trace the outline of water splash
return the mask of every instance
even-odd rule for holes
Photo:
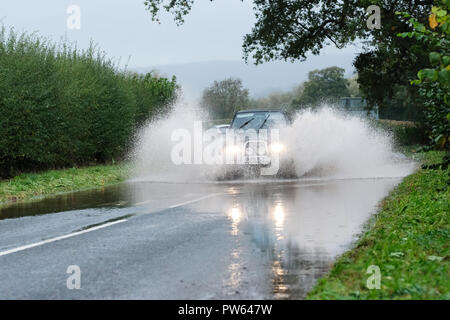
[[[323,106],[316,110],[303,110],[298,112],[292,125],[281,132],[281,138],[286,147],[287,156],[292,158],[295,165],[296,176],[300,178],[311,177],[323,179],[328,178],[369,178],[402,177],[412,173],[416,164],[394,150],[392,138],[383,130],[374,128],[367,120],[357,117],[348,116],[334,109],[330,106]],[[161,118],[150,123],[142,129],[138,136],[132,156],[135,166],[135,180],[174,182],[211,182],[216,181],[218,176],[223,176],[224,166],[220,165],[194,164],[175,165],[171,159],[171,152],[175,142],[171,141],[171,134],[178,129],[185,129],[193,135],[194,121],[205,121],[209,119],[195,103],[178,102],[170,115]],[[271,177],[261,176],[264,181]]]
[[[415,169],[415,164],[404,156],[394,150],[392,137],[386,131],[376,128],[366,119],[354,116],[350,116],[336,110],[329,106],[324,106],[316,110],[305,110],[297,113],[292,127],[288,128],[286,133],[288,149],[294,161],[297,176],[323,176],[331,178],[365,178],[402,177],[411,173]]]
[[[171,153],[175,143],[170,139],[175,130],[184,129],[188,131],[193,135],[193,130],[194,122],[208,120],[208,116],[202,112],[196,104],[179,101],[174,107],[172,112],[165,117],[161,117],[154,121],[147,124],[139,133],[132,156],[135,170],[135,180],[143,180],[173,182],[185,182],[204,179],[212,172],[217,169],[209,166],[193,164],[189,165],[178,165],[174,164],[171,158]]]

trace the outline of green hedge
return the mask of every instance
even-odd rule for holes
[[[87,51],[79,51],[64,42],[57,46],[35,35],[17,34],[12,30],[8,31],[3,27],[0,33],[0,178],[7,178],[24,171],[31,171],[92,163],[101,163],[123,156],[137,126],[142,124],[150,117],[169,108],[176,96],[177,86],[175,80],[153,77],[150,73],[144,76],[119,71],[113,62],[106,58],[93,44]]]
[[[377,123],[379,127],[391,132],[397,144],[404,146],[419,145],[424,145],[427,143],[427,139],[424,128],[418,123],[413,122],[409,121],[400,121],[392,120],[380,119]]]

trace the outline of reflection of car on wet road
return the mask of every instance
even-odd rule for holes
[[[346,250],[371,214],[375,205],[402,179],[383,179],[327,181],[272,181],[253,183],[173,183],[131,182],[99,189],[65,194],[30,203],[19,202],[0,208],[0,270],[1,280],[0,299],[256,299],[301,299],[311,289],[317,279],[327,271],[335,257]],[[72,275],[65,272],[72,265],[80,266],[81,273],[81,290],[67,289],[66,284]]]
[[[283,141],[283,130],[291,125],[292,121],[290,115],[282,109],[258,109],[256,110],[245,110],[237,112],[233,118],[230,128],[235,133],[233,142],[227,140],[226,149],[227,154],[235,157],[235,161],[231,169],[232,173],[244,173],[248,172],[258,175],[261,173],[261,168],[267,168],[272,166],[279,167],[274,174],[293,175],[293,168],[292,161],[289,157],[287,148]]]

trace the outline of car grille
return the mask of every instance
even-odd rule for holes
[[[260,156],[267,155],[268,153],[267,145],[266,141],[247,141],[245,144],[245,155],[248,156]]]

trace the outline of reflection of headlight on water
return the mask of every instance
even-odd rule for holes
[[[280,203],[279,203],[275,205],[275,206],[272,210],[272,216],[275,223],[275,226],[278,228],[282,228],[284,224],[285,216],[285,211],[283,205]]]
[[[239,231],[239,226],[242,215],[242,211],[239,205],[235,205],[228,211],[228,215],[231,220],[231,234],[234,235],[238,235]]]
[[[271,144],[270,148],[272,152],[278,153],[284,150],[284,145],[283,145],[279,143],[274,143],[272,144]]]
[[[229,216],[233,222],[238,223],[240,221],[242,214],[242,213],[241,209],[237,206],[236,206],[232,208],[231,209],[229,212]]]

